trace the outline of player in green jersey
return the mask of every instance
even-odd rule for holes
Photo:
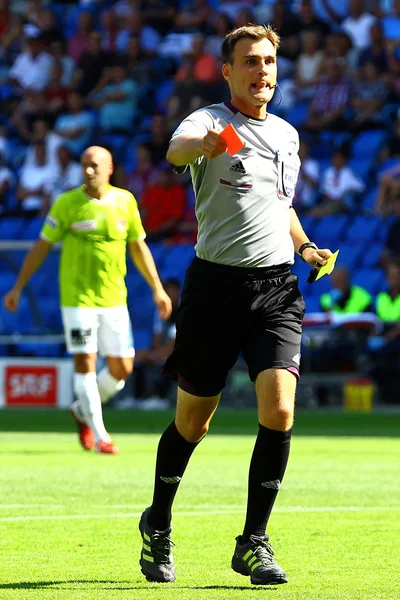
[[[161,284],[153,258],[145,240],[145,234],[135,198],[129,191],[111,186],[109,182],[113,167],[111,155],[105,148],[94,146],[85,150],[81,159],[85,183],[82,187],[61,194],[50,209],[38,240],[27,255],[13,288],[4,297],[5,307],[12,311],[17,310],[21,293],[33,275],[43,263],[54,243],[63,241],[59,277],[62,315],[68,351],[74,356],[74,389],[76,400],[72,406],[72,414],[78,425],[80,442],[84,448],[90,450],[95,447],[98,452],[115,454],[119,452],[106,430],[103,421],[101,404],[123,387],[133,368],[134,347],[126,301],[127,293],[125,283],[127,246],[134,263],[153,291],[153,298],[162,318],[167,319],[171,312],[171,301]],[[96,375],[96,361],[98,349],[107,359],[107,366]]]

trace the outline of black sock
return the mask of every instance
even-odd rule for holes
[[[265,535],[266,527],[281,483],[285,472],[289,456],[292,429],[284,432],[272,430],[260,425],[252,457],[249,472],[247,513],[242,542],[248,542],[251,534],[260,536]]]
[[[194,443],[186,441],[178,431],[173,421],[164,432],[159,441],[156,464],[154,495],[152,505],[148,515],[148,523],[157,530],[162,531],[166,529],[170,526],[171,518],[171,508],[180,482],[190,458],[194,450],[199,442]]]

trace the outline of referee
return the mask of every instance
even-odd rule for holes
[[[207,432],[229,372],[242,352],[257,394],[259,427],[249,471],[247,512],[243,532],[237,539],[232,561],[233,571],[251,578],[251,583],[259,585],[286,583],[286,574],[274,558],[266,528],[288,461],[293,422],[295,394],[299,365],[304,301],[298,289],[297,278],[291,271],[295,249],[309,265],[325,265],[331,250],[320,250],[307,237],[292,206],[292,201],[300,165],[298,133],[289,123],[267,112],[267,105],[273,96],[277,81],[277,53],[279,37],[270,26],[249,25],[232,30],[222,43],[223,75],[230,88],[231,102],[202,108],[187,117],[173,134],[167,158],[177,172],[189,165],[196,198],[198,233],[195,258],[188,269],[178,312],[175,349],[165,363],[164,372],[178,380],[177,417],[162,435],[158,448],[153,503],[143,513],[139,526],[143,540],[140,566],[149,581],[168,582],[175,580],[175,569],[171,549],[171,510],[173,501],[191,454]],[[228,124],[232,124],[245,146],[231,157],[221,132]]]

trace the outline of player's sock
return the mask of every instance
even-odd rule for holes
[[[250,539],[250,535],[265,536],[266,526],[269,518],[286,469],[289,456],[292,429],[284,432],[268,429],[260,424],[258,434],[253,452],[249,471],[248,498],[246,520],[241,543],[247,543]]]
[[[190,458],[194,450],[199,442],[193,443],[186,441],[178,431],[174,422],[172,422],[169,427],[165,430],[159,442],[157,455],[154,493],[152,505],[148,514],[148,522],[150,526],[157,530],[163,531],[170,527],[172,504],[180,482]]]
[[[93,430],[96,442],[103,440],[108,440],[109,436],[106,430],[103,422],[100,395],[98,390],[95,372],[85,373],[86,374],[74,373],[74,390],[78,400],[87,425]]]
[[[97,378],[97,384],[100,395],[101,401],[102,403],[106,403],[107,401],[125,386],[125,380],[119,380],[114,377],[110,372],[107,365],[98,373]]]

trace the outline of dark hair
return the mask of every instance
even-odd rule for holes
[[[221,48],[222,60],[224,64],[233,64],[234,59],[233,55],[235,46],[238,41],[242,39],[248,38],[258,41],[264,39],[268,39],[272,44],[275,50],[278,50],[280,42],[280,38],[277,32],[273,29],[271,25],[262,25],[248,24],[248,25],[237,28],[233,30],[226,35]]]

